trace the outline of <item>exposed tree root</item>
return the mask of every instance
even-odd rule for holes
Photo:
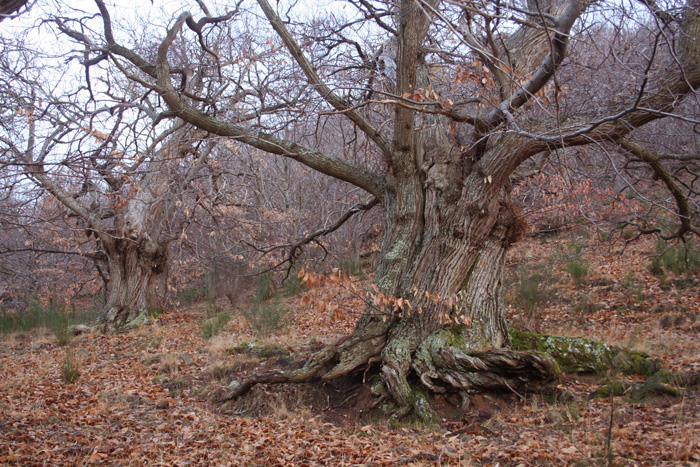
[[[314,354],[300,369],[288,371],[275,370],[259,374],[255,374],[238,386],[234,384],[229,393],[223,397],[224,401],[232,400],[244,395],[257,384],[301,383],[320,376],[324,379],[328,380],[347,375],[362,367],[379,355],[386,342],[386,335],[388,327],[385,323],[371,322],[364,328],[363,332],[354,334],[340,339],[328,347]],[[330,364],[331,366],[326,373],[322,374]]]
[[[525,393],[550,393],[556,389],[552,383],[558,380],[558,366],[547,356],[504,349],[489,351],[472,351],[463,344],[468,337],[463,334],[470,332],[466,326],[460,326],[441,330],[432,334],[422,341],[413,358],[413,370],[419,377],[423,385],[431,391],[441,393],[458,391],[462,394],[486,391],[511,392],[521,396]],[[417,409],[416,414],[425,419]]]
[[[372,321],[356,334],[342,339],[312,356],[301,369],[289,371],[271,371],[254,375],[241,384],[234,384],[223,400],[232,400],[244,395],[256,384],[300,383],[317,378],[328,380],[358,372],[380,363],[383,389],[375,392],[380,401],[392,399],[395,406],[393,417],[398,418],[413,413],[425,422],[434,421],[435,415],[420,387],[436,393],[457,392],[468,400],[468,394],[482,391],[511,392],[520,396],[527,393],[554,393],[560,372],[602,372],[609,369],[625,374],[640,374],[648,376],[652,392],[659,392],[660,383],[665,394],[677,394],[667,383],[688,387],[698,385],[698,375],[675,375],[662,368],[658,362],[640,353],[623,351],[594,340],[511,331],[514,350],[504,349],[472,352],[464,343],[468,338],[469,327],[463,326],[444,328],[421,340],[409,333],[403,333],[386,323]],[[418,387],[413,382],[416,376],[420,383]]]
[[[393,417],[400,418],[412,412],[426,422],[434,421],[435,415],[424,394],[409,382],[410,377],[417,375],[424,388],[436,392],[465,392],[486,390],[508,392],[548,392],[553,389],[551,385],[557,378],[557,365],[546,356],[506,350],[470,352],[462,343],[468,328],[464,327],[447,328],[432,334],[422,341],[410,333],[395,332],[387,339],[389,326],[379,323],[371,323],[363,331],[341,340],[312,356],[301,369],[289,371],[272,371],[253,375],[240,385],[234,383],[224,400],[232,400],[244,395],[256,384],[300,383],[318,377],[328,380],[347,375],[380,361],[383,382],[396,407]]]

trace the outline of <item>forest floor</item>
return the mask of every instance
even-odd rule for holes
[[[700,393],[683,389],[682,396],[633,401],[627,396],[601,399],[590,396],[613,375],[564,375],[560,384],[572,397],[551,403],[538,396],[481,395],[462,413],[449,397],[432,399],[444,419],[430,427],[407,421],[390,424],[375,411],[367,410],[371,400],[365,389],[351,383],[259,386],[236,403],[221,404],[228,383],[261,368],[284,368],[351,331],[363,304],[343,289],[326,288],[322,295],[338,306],[321,311],[303,294],[271,305],[271,310],[287,308],[282,331],[261,338],[237,312],[218,330],[217,316],[225,315],[226,304],[193,303],[161,315],[139,328],[118,335],[82,334],[61,347],[47,330],[3,335],[0,348],[0,465],[92,465],[371,466],[418,465],[493,466],[623,466],[700,465]],[[647,352],[675,371],[700,372],[700,289],[697,275],[652,275],[648,268],[655,244],[646,241],[627,248],[589,237],[564,234],[557,237],[525,239],[511,251],[506,295],[511,307],[511,322],[530,330],[595,338],[620,347]],[[79,373],[75,382],[68,382],[72,368]],[[204,339],[207,322],[212,338]]]

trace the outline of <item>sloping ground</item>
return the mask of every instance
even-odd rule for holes
[[[509,258],[510,286],[506,294],[510,299],[512,312],[509,320],[519,327],[539,332],[595,338],[626,349],[647,352],[663,361],[665,365],[677,371],[700,372],[700,275],[697,271],[681,274],[666,272],[660,275],[650,273],[650,265],[656,254],[656,248],[651,238],[628,246],[623,242],[609,243],[583,235],[568,234],[556,238],[530,239],[514,248]],[[524,301],[515,277],[526,279],[534,275],[544,276],[538,288],[536,310],[530,313],[518,310],[518,304]],[[581,266],[588,272],[578,283],[574,280],[569,270],[578,271]],[[696,245],[694,252],[695,258],[700,258]]]
[[[206,303],[159,316],[154,323],[118,336],[80,335],[61,348],[45,333],[4,336],[0,348],[0,465],[217,465],[250,466],[537,465],[700,465],[700,394],[687,390],[681,398],[660,397],[633,403],[624,396],[601,400],[589,397],[603,382],[591,377],[566,376],[561,384],[573,397],[549,404],[539,397],[475,397],[467,411],[461,414],[448,397],[433,400],[447,416],[437,427],[422,427],[407,423],[389,427],[372,412],[361,412],[369,403],[368,395],[355,386],[329,385],[258,387],[238,403],[222,406],[218,402],[231,378],[239,379],[259,367],[284,367],[351,329],[362,303],[343,290],[325,289],[322,295],[341,307],[322,311],[298,297],[286,303],[294,311],[284,332],[251,349],[244,344],[257,339],[240,316],[227,324],[222,333],[208,341],[203,338],[201,325],[208,315]],[[533,330],[596,337],[616,345],[649,352],[676,370],[700,372],[700,292],[697,283],[669,276],[663,281],[647,272],[645,251],[653,251],[653,245],[643,244],[618,256],[617,246],[599,245],[589,239],[577,258],[569,257],[571,238],[529,239],[513,251],[511,278],[542,269],[550,276],[537,297],[537,311],[513,311],[512,320]],[[589,272],[577,285],[566,271],[572,259],[584,260]],[[62,379],[67,353],[78,361],[80,377],[70,384]],[[524,298],[511,292],[512,303],[523,303]]]

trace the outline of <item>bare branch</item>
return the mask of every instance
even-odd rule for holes
[[[525,104],[541,89],[547,84],[563,61],[565,57],[571,29],[576,21],[584,11],[586,5],[577,0],[571,0],[561,17],[557,19],[557,26],[551,44],[551,51],[540,65],[531,78],[507,99],[500,104],[485,117],[485,122],[489,128],[493,128],[508,119],[508,115]]]
[[[157,85],[157,90],[172,111],[176,112],[181,119],[215,135],[230,137],[249,145],[272,154],[282,155],[298,161],[322,173],[353,184],[378,197],[381,196],[383,184],[380,177],[367,169],[357,166],[346,161],[329,156],[298,144],[284,140],[259,132],[254,132],[241,126],[226,122],[208,115],[184,102],[172,86],[170,70],[167,60],[167,53],[170,46],[181,29],[189,13],[183,13],[168,32],[158,49],[158,62],[156,67]]]
[[[661,156],[626,138],[621,138],[618,142],[621,148],[638,157],[643,161],[648,164],[655,174],[665,185],[675,200],[678,208],[678,215],[681,225],[678,231],[670,237],[666,238],[681,237],[687,232],[691,232],[697,236],[700,236],[700,228],[692,223],[694,213],[693,212],[686,196],[674,178],[661,161]]]
[[[343,100],[332,91],[322,80],[313,66],[304,55],[300,47],[288,30],[282,21],[266,0],[257,0],[269,21],[277,33],[282,39],[290,52],[303,71],[310,83],[319,94],[323,98],[337,110],[341,111],[361,129],[370,139],[376,143],[388,159],[391,153],[391,147],[389,143],[378,130],[371,123],[371,122],[359,113],[352,109],[352,106]]]
[[[291,264],[301,251],[304,245],[308,244],[322,236],[326,235],[335,231],[343,225],[357,213],[370,210],[380,202],[377,198],[373,198],[366,203],[358,203],[353,206],[342,214],[333,224],[325,228],[319,229],[291,245],[287,259]]]

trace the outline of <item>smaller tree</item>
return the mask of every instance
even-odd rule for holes
[[[0,64],[3,85],[0,95],[5,104],[0,139],[5,176],[16,179],[17,191],[26,193],[33,186],[54,198],[69,212],[74,224],[92,241],[92,249],[78,248],[77,243],[64,251],[95,259],[106,284],[106,302],[99,319],[105,328],[122,327],[152,307],[161,306],[155,280],[167,270],[167,243],[180,231],[172,224],[178,195],[187,188],[206,161],[214,145],[181,121],[176,121],[164,128],[151,110],[152,104],[146,100],[130,103],[128,86],[122,88],[117,81],[106,89],[94,90],[89,86],[75,92],[71,89],[63,90],[47,77],[50,73],[45,61],[47,57],[23,47],[21,42],[4,42],[6,49]]]

